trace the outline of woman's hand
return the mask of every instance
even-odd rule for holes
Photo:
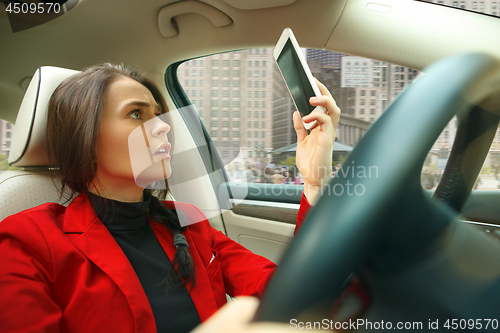
[[[301,119],[298,111],[295,112],[293,116],[294,125],[297,135],[296,164],[302,174],[304,182],[304,194],[311,205],[315,204],[321,195],[323,187],[327,184],[331,177],[332,169],[332,157],[336,128],[338,124],[341,112],[330,93],[325,86],[316,80],[322,95],[321,97],[311,97],[310,104],[314,106],[323,106],[327,110],[327,114],[318,111],[314,111]],[[311,130],[309,136],[301,120],[308,123],[316,120],[316,124]]]
[[[255,314],[259,303],[258,299],[251,297],[239,297],[234,300],[223,307],[203,324],[198,326],[192,333],[278,333],[293,332],[296,330],[291,328],[291,325],[280,323],[250,323]],[[313,332],[319,332],[319,330],[306,330],[304,331]]]

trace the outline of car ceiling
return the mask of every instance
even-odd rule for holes
[[[325,49],[362,56],[420,69],[440,58],[456,53],[470,51],[486,52],[500,57],[500,40],[490,37],[492,31],[500,31],[500,19],[415,1],[397,0],[370,1],[366,0],[225,0],[183,1],[161,0],[140,1],[98,0],[80,0],[75,8],[54,20],[27,30],[13,33],[4,9],[0,15],[0,98],[2,102],[0,117],[13,123],[24,92],[23,85],[39,66],[55,66],[78,69],[104,61],[127,64],[147,73],[149,77],[161,81],[168,65],[177,61],[202,55],[249,47],[273,47],[284,27],[291,27],[302,47]],[[380,3],[382,11],[367,9],[367,3]],[[163,36],[169,28],[179,32],[173,36]],[[382,12],[389,7],[389,13]]]

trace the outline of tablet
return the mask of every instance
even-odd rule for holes
[[[322,112],[326,112],[325,108],[320,106],[316,107],[311,105],[309,102],[310,97],[322,95],[314,79],[305,59],[300,50],[300,48],[290,28],[286,28],[283,32],[274,50],[273,55],[282,75],[296,107],[302,117],[307,115],[316,110]],[[305,129],[311,129],[316,123],[315,121],[310,123],[304,123]]]

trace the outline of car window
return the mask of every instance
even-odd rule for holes
[[[424,187],[435,188],[441,176],[442,170],[447,161],[456,131],[457,125],[457,120],[453,119],[448,125],[442,133],[426,160],[422,175],[422,184]],[[475,189],[491,190],[500,188],[500,129],[498,129],[488,155],[482,168],[479,177],[474,186]],[[477,1],[434,0],[416,0],[468,11],[491,16],[500,17],[500,1],[495,0]]]
[[[10,152],[11,146],[11,142],[13,134],[14,129],[14,125],[6,121],[0,119],[0,172],[4,170],[11,169],[17,169],[8,165],[8,157]]]
[[[184,62],[178,68],[178,78],[186,94],[199,116],[218,151],[231,182],[302,184],[301,176],[294,166],[296,136],[291,118],[295,107],[274,61],[271,48],[259,48],[213,55]],[[413,80],[424,74],[413,69],[376,60],[321,50],[303,50],[313,75],[329,89],[342,111],[342,115],[337,130],[333,156],[334,162],[332,173],[339,169],[352,147],[356,145],[370,126]],[[450,152],[457,126],[457,120],[453,119],[442,132],[429,154],[422,170],[422,186],[427,189],[435,189],[438,183]],[[497,134],[475,189],[498,189],[500,168],[500,134]]]

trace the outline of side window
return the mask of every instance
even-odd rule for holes
[[[300,174],[294,171],[296,134],[293,126],[292,117],[295,107],[273,58],[271,49],[252,49],[208,56],[204,61],[190,60],[179,66],[178,76],[189,99],[194,106],[216,146],[231,181],[236,182],[269,182],[264,175],[278,173],[286,176],[282,183],[301,184]],[[327,51],[306,49],[305,54],[313,75],[329,89],[345,116],[340,119],[336,134],[336,144],[334,148],[332,172],[339,169],[352,147],[356,145],[370,126],[413,80],[423,74],[413,69],[375,60]],[[453,119],[439,137],[427,158],[423,170],[422,187],[432,189],[436,187],[448,157],[457,128],[457,122]],[[498,189],[500,174],[500,155],[493,152],[500,150],[500,134],[497,134],[476,187],[480,189]],[[196,79],[196,89],[192,86]]]
[[[285,146],[294,142],[295,137],[283,138],[283,143],[277,143],[273,131],[273,101],[277,95],[287,91],[281,81],[281,92],[271,90],[275,84],[276,78],[268,73],[275,73],[274,61],[270,50],[256,49],[214,55],[206,57],[203,62],[192,60],[180,65],[178,71],[178,75],[180,83],[190,83],[192,70],[197,70],[197,79],[204,82],[203,86],[198,85],[197,93],[193,94],[192,87],[184,84],[183,88],[204,124],[213,141],[231,180],[237,182],[246,181],[245,172],[253,164],[256,176],[252,181],[260,181],[260,175],[265,167],[273,162],[273,154],[269,153],[277,146]],[[206,75],[200,77],[200,70]],[[287,110],[291,110],[289,101]],[[283,94],[283,98],[290,98]]]
[[[10,123],[4,120],[0,120],[0,172],[4,170],[11,169],[17,169],[13,167],[9,167],[8,163],[8,159],[10,152],[12,139],[13,135],[14,126]]]

